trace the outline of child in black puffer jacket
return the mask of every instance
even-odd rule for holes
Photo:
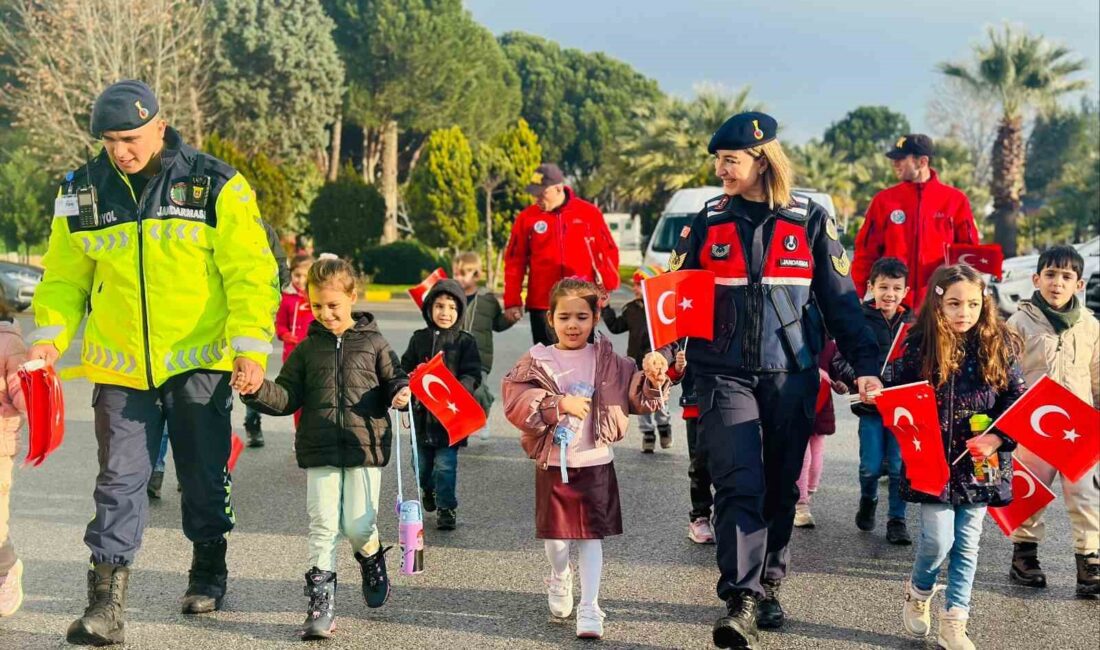
[[[476,340],[470,333],[462,331],[463,313],[466,307],[465,293],[461,285],[453,279],[444,279],[434,284],[423,301],[422,311],[427,327],[414,332],[400,362],[407,373],[442,351],[444,364],[470,393],[474,394],[481,382],[481,363]],[[456,493],[458,448],[466,444],[465,440],[454,446],[450,445],[448,433],[436,418],[430,414],[422,404],[415,402],[413,409],[416,428],[420,478],[424,510],[431,512],[438,507],[437,528],[441,530],[454,530],[456,522],[457,497]]]
[[[389,548],[381,548],[376,520],[379,509],[381,468],[388,463],[392,438],[388,408],[405,408],[410,396],[407,377],[370,313],[352,313],[357,297],[355,272],[349,263],[338,259],[323,259],[308,270],[307,289],[316,319],[309,327],[307,337],[292,351],[275,382],[266,379],[256,394],[242,395],[243,402],[266,414],[288,416],[301,409],[302,416],[295,437],[295,451],[299,466],[306,469],[307,510],[310,518],[308,545],[312,567],[306,574],[306,593],[310,599],[305,623],[299,633],[304,640],[330,637],[335,629],[336,551],[340,535],[349,538],[361,569],[363,597],[369,607],[382,607],[391,591],[383,555]]]
[[[945,607],[941,610],[938,643],[947,650],[971,650],[975,647],[966,634],[967,623],[983,518],[987,508],[1006,505],[1011,499],[1012,457],[1016,442],[994,429],[976,435],[971,432],[970,417],[983,414],[994,421],[1027,390],[1016,361],[1020,348],[1018,338],[1006,328],[980,274],[967,264],[939,268],[932,276],[923,306],[907,340],[905,354],[891,365],[891,384],[899,385],[928,380],[934,388],[950,477],[941,494],[934,496],[913,490],[906,477],[902,479],[901,494],[908,502],[920,503],[921,528],[914,567],[905,587],[903,622],[908,633],[923,637],[931,631],[930,602],[937,590],[935,582],[942,566],[950,556]],[[1001,469],[992,482],[984,483],[975,477],[975,463],[996,454]]]

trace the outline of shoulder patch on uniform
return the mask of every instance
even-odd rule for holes
[[[686,253],[679,253],[673,252],[670,256],[667,270],[670,272],[677,271],[682,267],[686,259]]]
[[[833,267],[840,275],[845,276],[849,275],[851,263],[845,250],[840,257],[830,255],[830,259]]]
[[[825,231],[827,236],[834,241],[838,241],[838,232],[836,223],[833,218],[827,218],[825,224]]]

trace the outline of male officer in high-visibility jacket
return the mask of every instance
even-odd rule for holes
[[[44,277],[33,300],[37,328],[31,335],[30,357],[51,364],[76,340],[85,312],[89,312],[80,351],[85,375],[94,383],[93,398],[99,467],[94,494],[95,514],[83,536],[93,563],[87,575],[89,602],[83,616],[70,625],[67,636],[70,643],[101,645],[123,641],[123,612],[131,564],[140,545],[147,516],[146,486],[166,422],[182,492],[183,531],[193,544],[193,559],[182,607],[184,614],[218,610],[226,593],[225,534],[232,529],[231,479],[226,466],[231,446],[230,413],[234,388],[251,393],[262,383],[279,297],[276,266],[263,229],[253,189],[235,169],[186,145],[158,114],[158,101],[149,87],[138,81],[122,81],[108,87],[95,102],[90,127],[104,149],[84,166],[66,175],[56,197]]]

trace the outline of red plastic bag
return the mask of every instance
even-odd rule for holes
[[[52,366],[46,366],[42,360],[33,360],[23,365],[17,370],[26,404],[29,435],[28,453],[23,463],[38,466],[54,451],[61,445],[64,437],[64,402],[61,382],[57,376]]]

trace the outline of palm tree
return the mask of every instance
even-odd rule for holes
[[[1007,257],[1016,255],[1017,222],[1020,209],[1025,159],[1023,124],[1025,113],[1034,108],[1044,112],[1051,110],[1059,96],[1085,88],[1088,81],[1069,77],[1087,69],[1084,60],[1071,58],[1072,52],[1067,48],[1052,43],[1041,36],[1032,36],[1006,24],[1001,32],[990,27],[988,43],[975,46],[973,60],[969,63],[940,63],[939,70],[947,76],[958,79],[978,92],[997,97],[1002,114],[992,153],[992,177],[990,189],[993,200],[994,238]]]
[[[828,193],[832,196],[839,218],[841,228],[846,231],[849,218],[853,215],[857,207],[855,194],[857,186],[856,182],[859,171],[853,163],[846,162],[844,158],[836,154],[831,147],[817,140],[812,140],[804,145],[791,148],[791,154],[796,170],[796,183],[801,186],[817,189]]]

